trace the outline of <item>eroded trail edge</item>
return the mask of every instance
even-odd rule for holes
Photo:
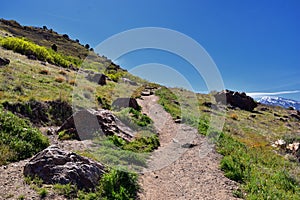
[[[155,127],[158,131],[161,145],[153,154],[148,164],[149,168],[140,176],[140,182],[142,190],[139,194],[139,198],[148,200],[181,199],[223,199],[221,200],[238,199],[232,196],[233,191],[237,189],[238,185],[236,182],[232,181],[225,177],[219,167],[221,156],[213,150],[204,157],[198,156],[202,146],[206,144],[206,138],[198,134],[196,129],[184,124],[176,124],[171,117],[158,102],[159,98],[153,95],[143,97],[143,100],[138,100],[138,104],[142,106],[142,112],[147,114],[153,121]]]

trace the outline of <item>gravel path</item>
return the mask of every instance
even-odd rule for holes
[[[142,111],[152,118],[159,134],[161,147],[153,153],[152,158],[148,163],[149,167],[140,177],[140,183],[142,187],[142,191],[139,195],[140,200],[160,200],[207,199],[226,200],[235,199],[232,194],[233,190],[238,189],[238,184],[225,177],[219,167],[221,156],[213,150],[201,155],[201,153],[207,143],[206,138],[198,134],[196,129],[183,124],[176,124],[171,117],[158,103],[158,97],[152,95],[143,97],[143,100],[138,100],[138,104],[142,106]]]

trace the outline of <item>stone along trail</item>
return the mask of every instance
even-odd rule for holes
[[[161,146],[153,154],[148,164],[149,169],[140,175],[140,182],[142,190],[139,194],[139,199],[144,200],[159,200],[188,199],[192,200],[197,199],[213,200],[211,199],[222,200],[238,199],[232,196],[232,192],[237,189],[238,185],[234,182],[225,177],[219,167],[221,156],[213,150],[206,155],[200,156],[199,152],[202,152],[202,148],[207,142],[206,138],[198,134],[196,129],[183,124],[179,124],[175,123],[169,113],[164,110],[162,106],[158,104],[158,96],[144,96],[142,100],[137,101],[142,107],[142,111],[148,115],[153,120],[155,128],[158,130]]]

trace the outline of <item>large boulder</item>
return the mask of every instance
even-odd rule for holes
[[[76,185],[81,189],[87,189],[87,190],[95,188],[99,182],[100,179],[105,172],[105,169],[103,165],[81,156],[74,153],[65,151],[53,145],[40,152],[36,155],[24,166],[24,170],[23,172],[25,176],[35,177],[37,176],[42,179],[44,183],[49,184],[68,184],[70,183]]]
[[[224,104],[229,104],[234,107],[237,107],[243,110],[249,111],[253,111],[254,108],[257,107],[257,103],[252,98],[248,96],[243,92],[241,93],[228,90],[224,90],[224,91],[219,92],[214,95],[216,102]]]
[[[139,110],[140,108],[140,107],[137,102],[135,98],[128,98],[124,97],[126,98],[117,98],[117,99],[113,101],[112,106],[117,109],[130,107],[136,110]]]
[[[104,86],[102,85],[106,85],[106,81],[108,77],[105,75],[100,73],[96,73],[94,74],[87,74],[89,75],[85,78],[88,80],[92,82],[96,82],[98,84]]]
[[[121,138],[127,141],[131,141],[134,136],[134,132],[130,128],[126,126],[119,120],[109,111],[104,109],[100,110],[88,109],[80,110],[75,113],[65,121],[61,127],[56,131],[58,132],[65,131],[66,133],[75,135],[75,139],[82,140],[91,139],[97,134],[103,134],[107,136],[116,135]]]

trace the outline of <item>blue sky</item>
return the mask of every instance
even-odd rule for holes
[[[94,47],[104,40],[115,34],[134,28],[145,27],[162,27],[178,31],[192,38],[204,47],[216,64],[222,76],[226,88],[242,91],[260,93],[272,93],[276,91],[276,95],[295,99],[300,101],[300,42],[300,1],[284,0],[266,0],[252,1],[228,0],[224,1],[208,0],[173,1],[169,0],[156,0],[146,1],[136,0],[118,1],[114,0],[100,1],[61,1],[54,0],[45,2],[36,0],[26,1],[7,0],[1,2],[0,17],[7,19],[14,19],[25,25],[41,26],[45,25],[61,33],[67,33],[72,39],[79,39],[83,44],[87,43]],[[189,63],[177,56],[166,52],[154,50],[146,50],[129,53],[116,60],[121,66],[130,70],[138,66],[150,63],[161,63],[155,67],[169,66],[185,77],[193,89],[199,91],[207,90],[204,81],[193,72]],[[159,81],[171,85],[177,84],[172,79],[162,75]]]

